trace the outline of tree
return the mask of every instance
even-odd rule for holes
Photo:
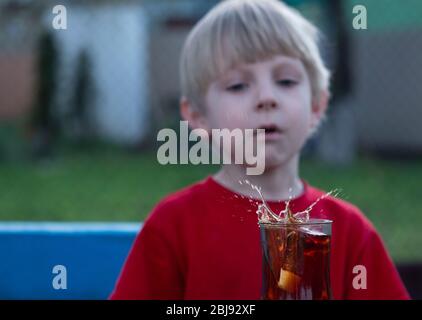
[[[94,89],[93,78],[91,72],[92,66],[89,54],[86,50],[82,50],[78,56],[73,92],[68,120],[71,122],[73,133],[79,143],[87,142],[92,136],[93,131],[90,110],[90,106],[92,105],[94,96]]]
[[[55,96],[57,88],[57,80],[58,52],[53,34],[49,30],[41,34],[39,42],[37,68],[38,77],[35,104],[30,115],[29,124],[29,131],[31,143],[32,155],[38,158],[43,158],[51,155],[53,142],[59,131],[58,123],[54,113],[55,105]]]

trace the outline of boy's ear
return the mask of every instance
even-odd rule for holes
[[[204,112],[200,111],[198,107],[192,104],[193,103],[186,98],[187,97],[182,96],[180,99],[180,113],[183,120],[188,121],[189,126],[191,129],[195,129],[200,128],[206,130],[208,133],[210,130]]]
[[[311,120],[310,127],[311,133],[314,133],[318,128],[327,111],[329,99],[329,92],[327,91],[322,91],[320,94],[318,99],[313,99],[312,105],[311,116]]]

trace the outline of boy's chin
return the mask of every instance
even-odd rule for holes
[[[288,158],[286,154],[279,152],[268,152],[270,153],[266,153],[265,160],[265,171],[274,169],[278,167],[283,166],[288,160]]]
[[[265,162],[261,161],[259,167],[260,167],[259,171],[260,171],[259,175],[262,175],[267,174],[271,172],[276,169],[280,168],[286,165],[288,161],[288,158],[282,155],[266,155],[265,160]],[[256,164],[252,165],[246,165],[245,168],[257,168]]]

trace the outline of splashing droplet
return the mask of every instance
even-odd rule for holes
[[[258,208],[256,212],[259,222],[268,223],[286,222],[295,223],[303,223],[308,221],[310,217],[310,213],[313,208],[318,202],[327,197],[332,195],[336,198],[341,189],[335,189],[321,196],[313,203],[309,207],[302,211],[295,213],[292,212],[290,208],[291,196],[289,198],[285,203],[285,209],[280,211],[278,215],[273,212],[266,201],[262,193],[261,188],[252,184],[247,180],[244,181],[254,190],[257,191],[262,202],[261,203],[257,202]],[[292,188],[289,188],[289,193],[291,192]]]

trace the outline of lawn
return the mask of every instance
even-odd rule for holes
[[[63,152],[51,162],[34,164],[21,161],[0,161],[0,220],[63,221],[141,221],[158,201],[165,195],[198,180],[215,171],[216,167],[207,166],[175,165],[162,166],[157,163],[155,153],[135,154],[113,150],[100,150],[88,152]],[[422,194],[417,184],[422,180],[422,161],[397,162],[368,158],[360,158],[353,166],[346,168],[335,168],[310,160],[302,161],[302,177],[315,186],[325,190],[343,188],[340,197],[357,205],[378,228],[394,258],[401,261],[422,260],[421,240],[422,214]]]

